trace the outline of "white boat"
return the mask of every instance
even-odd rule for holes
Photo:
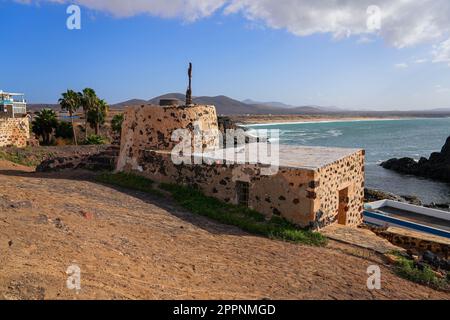
[[[390,200],[382,200],[365,204],[364,217],[364,222],[372,225],[389,227],[390,226],[398,227],[431,234],[443,237],[450,238],[450,212],[443,211],[409,204]]]

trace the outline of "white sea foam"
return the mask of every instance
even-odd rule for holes
[[[331,120],[326,120],[304,121],[281,122],[258,123],[254,124],[239,124],[239,126],[246,127],[270,126],[284,125],[301,124],[306,124],[329,123],[341,123],[362,122],[385,121],[401,121],[418,120],[423,118],[377,118],[373,119],[353,119]]]
[[[330,130],[326,132],[332,135],[330,136],[336,137],[344,135],[342,134],[344,133],[340,130]]]

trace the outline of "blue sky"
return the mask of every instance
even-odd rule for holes
[[[258,18],[259,8],[237,9],[230,13],[222,8],[208,11],[172,12],[173,8],[148,8],[144,5],[123,14],[123,9],[98,7],[96,1],[81,3],[81,30],[68,30],[66,24],[68,3],[55,3],[47,1],[22,3],[0,0],[0,33],[3,45],[0,90],[25,92],[29,102],[54,103],[67,88],[78,90],[90,86],[111,104],[132,98],[146,99],[169,92],[184,92],[186,88],[186,70],[189,60],[194,63],[194,95],[225,95],[241,100],[249,98],[260,101],[280,101],[294,105],[319,105],[358,109],[420,109],[450,107],[450,69],[445,50],[446,30],[442,31],[442,37],[424,41],[418,35],[412,42],[411,35],[400,36],[387,32],[368,37],[356,27],[357,22],[342,22],[350,34],[344,37],[336,37],[336,30],[330,29],[320,32],[322,25],[327,26],[327,22],[319,21],[303,25],[298,23],[305,16],[294,17],[293,24],[281,25],[276,18],[284,22],[283,16]],[[199,12],[195,19],[191,19],[195,12]],[[398,26],[391,26],[392,30],[398,30]]]

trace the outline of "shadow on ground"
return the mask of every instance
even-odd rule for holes
[[[172,215],[206,231],[213,234],[225,234],[239,236],[249,236],[252,235],[234,226],[222,224],[208,218],[190,212],[175,203],[176,202],[168,197],[149,194],[144,192],[132,190],[120,187],[110,185],[96,181],[94,178],[102,172],[94,172],[83,170],[68,170],[64,171],[47,173],[33,172],[29,172],[18,170],[0,170],[0,175],[36,179],[63,180],[70,180],[94,183],[105,188],[108,188],[135,198],[146,203],[160,208]]]

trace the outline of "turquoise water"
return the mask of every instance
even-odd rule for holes
[[[402,195],[417,195],[424,203],[435,202],[450,202],[450,184],[442,183],[416,177],[398,174],[392,171],[386,170],[379,166],[382,161],[396,157],[409,157],[418,159],[422,156],[427,157],[433,152],[440,151],[450,133],[450,118],[438,118],[434,119],[415,119],[336,122],[262,125],[249,126],[250,129],[280,129],[280,143],[285,144],[315,146],[324,146],[362,148],[366,150],[366,186],[391,192]]]

